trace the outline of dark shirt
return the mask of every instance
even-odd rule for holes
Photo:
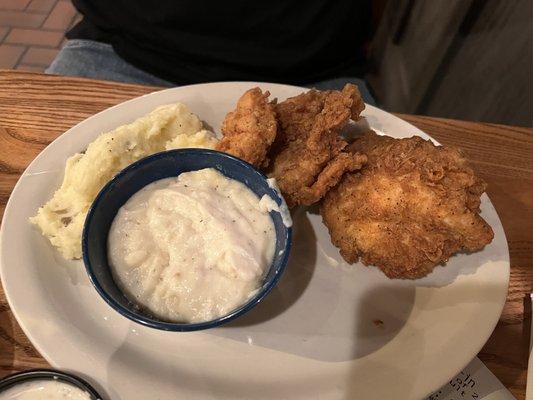
[[[313,0],[305,1],[285,0],[233,0],[221,1],[187,0],[72,0],[84,17],[66,36],[71,39],[89,39],[111,44],[118,55],[138,68],[178,84],[186,84],[212,81],[249,80],[302,84],[343,76],[360,76],[365,68],[364,47],[368,39],[370,27],[370,0]]]

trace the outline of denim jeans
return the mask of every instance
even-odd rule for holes
[[[122,82],[169,87],[178,86],[173,83],[152,75],[133,66],[118,56],[114,51],[111,45],[95,41],[75,39],[68,41],[48,68],[45,73],[71,76],[75,76]],[[375,101],[371,95],[364,80],[353,77],[343,77],[313,83],[305,86],[321,89],[341,89],[346,83],[350,82],[358,85],[365,103],[374,105]]]

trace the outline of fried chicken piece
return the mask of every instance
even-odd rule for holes
[[[330,188],[336,185],[345,172],[358,170],[366,160],[365,156],[343,151],[348,144],[338,133],[347,123],[350,119],[357,120],[365,106],[356,85],[347,84],[342,91],[322,91],[312,90],[275,105],[280,127],[277,138],[270,153],[271,161],[268,175],[275,177],[282,193],[289,207],[300,205],[310,205],[320,200]]]
[[[244,160],[257,167],[265,167],[268,163],[267,153],[275,139],[277,134],[277,123],[274,106],[268,102],[269,92],[262,93],[260,89],[256,87],[245,92],[238,101],[236,110],[229,113],[226,116],[221,129],[224,136],[217,146],[216,149],[233,155]]]
[[[460,251],[478,251],[493,240],[492,228],[480,216],[480,197],[487,185],[476,177],[459,150],[449,147],[435,146],[430,142],[417,137],[398,139],[377,135],[372,132],[355,141],[350,147],[351,151],[367,154],[368,162],[359,173],[345,174],[338,186],[327,193],[321,205],[320,211],[324,222],[330,232],[333,244],[340,248],[341,254],[348,263],[355,263],[360,257],[365,265],[376,265],[390,278],[417,279],[430,273],[437,264],[447,261],[451,255]]]

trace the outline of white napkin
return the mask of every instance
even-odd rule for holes
[[[472,361],[469,365],[447,384],[438,391],[429,396],[426,400],[515,400],[515,397],[509,392],[489,369],[476,357]]]

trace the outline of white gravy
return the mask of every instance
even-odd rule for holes
[[[0,400],[91,400],[89,393],[88,393],[70,384],[57,380],[34,380],[18,384],[4,391],[0,392]]]
[[[164,179],[150,184],[131,197],[119,211],[112,224],[108,240],[109,261],[116,281],[129,298],[156,316],[165,320],[178,322],[198,322],[207,321],[223,316],[244,303],[256,292],[273,259],[275,248],[275,228],[267,206],[243,183],[228,178],[212,168],[184,173],[175,178]]]

